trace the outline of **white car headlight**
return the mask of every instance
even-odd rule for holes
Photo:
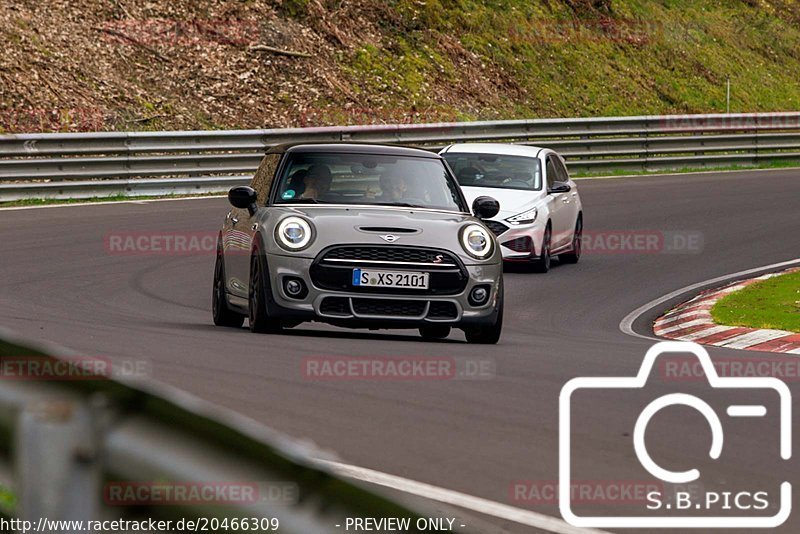
[[[293,251],[298,251],[308,246],[312,240],[313,234],[312,228],[310,223],[302,218],[294,216],[285,217],[277,226],[276,231],[276,239],[279,245],[288,250]]]
[[[526,211],[507,218],[506,221],[513,225],[528,224],[533,223],[536,219],[538,215],[538,208],[533,208]]]
[[[471,224],[463,228],[461,232],[461,240],[464,250],[470,255],[478,259],[484,259],[491,255],[493,246],[493,241],[489,232],[481,226],[475,224]]]

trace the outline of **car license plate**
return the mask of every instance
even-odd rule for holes
[[[352,281],[353,286],[360,286],[394,288],[428,289],[429,285],[429,273],[419,272],[393,271],[354,269]]]

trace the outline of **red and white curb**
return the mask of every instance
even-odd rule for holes
[[[800,354],[800,334],[782,330],[760,329],[719,325],[712,320],[710,309],[723,297],[759,281],[800,269],[795,268],[777,273],[771,273],[754,278],[737,282],[715,289],[704,291],[692,299],[679,305],[657,319],[654,324],[654,332],[657,336],[682,341],[691,341],[702,344],[739,349],[794,354]]]

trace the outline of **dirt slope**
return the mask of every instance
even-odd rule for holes
[[[800,4],[795,0],[772,2],[732,0],[548,0],[537,2],[518,0],[351,0],[218,1],[156,0],[17,0],[0,4],[0,130],[8,132],[35,131],[249,128],[332,124],[656,113],[725,111],[725,80],[732,78],[732,111],[774,111],[800,108]]]

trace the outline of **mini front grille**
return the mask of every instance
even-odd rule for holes
[[[341,291],[349,291],[367,294],[402,295],[445,295],[456,294],[464,290],[468,279],[466,270],[455,256],[448,252],[435,249],[410,247],[386,246],[343,245],[330,248],[320,254],[310,268],[310,274],[313,284],[319,288]],[[355,268],[400,271],[429,272],[429,289],[389,288],[353,285],[353,272]]]
[[[502,245],[516,252],[531,252],[533,243],[532,244],[532,239],[528,236],[524,236],[502,243]]]
[[[430,319],[455,319],[459,315],[455,304],[451,302],[436,301],[432,301],[427,316]]]
[[[433,249],[393,246],[343,246],[331,249],[324,256],[322,261],[337,260],[346,260],[356,263],[360,261],[367,262],[376,262],[422,264],[439,264],[452,266],[457,265],[456,259],[449,253]]]
[[[508,230],[508,226],[502,223],[497,221],[490,220],[488,221],[483,221],[486,226],[496,235],[494,236],[499,236]]]
[[[426,305],[426,301],[411,301],[380,299],[374,299],[352,298],[352,306],[356,314],[364,316],[370,315],[375,316],[419,317],[425,312]]]

